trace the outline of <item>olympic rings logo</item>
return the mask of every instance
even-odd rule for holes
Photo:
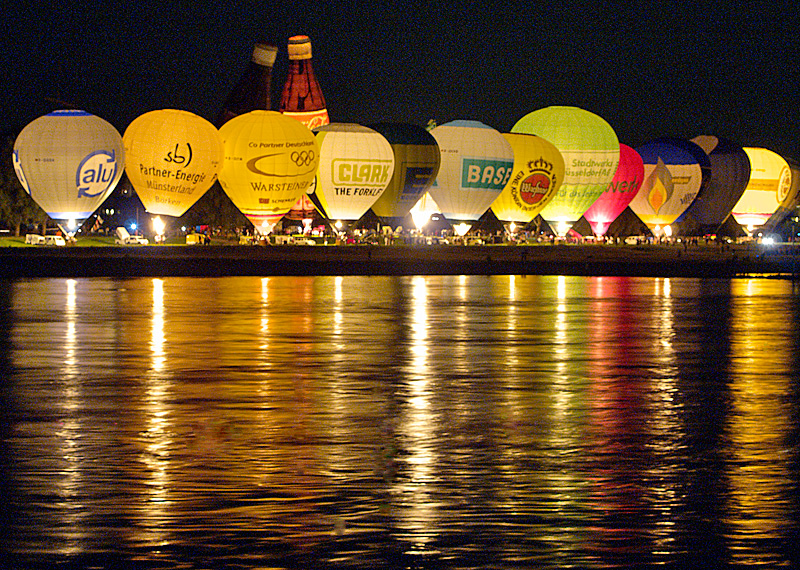
[[[314,161],[315,157],[314,151],[294,151],[291,155],[291,160],[298,166],[308,166]]]

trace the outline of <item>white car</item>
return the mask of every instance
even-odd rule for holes
[[[44,245],[61,246],[66,246],[66,242],[63,236],[57,235],[45,235],[44,238]]]
[[[35,234],[26,234],[25,243],[32,245],[45,245],[45,237],[41,235]]]
[[[141,236],[131,236],[125,227],[119,226],[116,230],[115,244],[122,245],[145,245],[149,244],[149,240]]]

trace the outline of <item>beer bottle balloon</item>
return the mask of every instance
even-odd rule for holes
[[[299,35],[288,38],[288,46],[289,68],[286,81],[284,86],[279,110],[285,115],[293,117],[311,129],[329,124],[329,119],[325,101],[313,69],[311,45],[309,37],[304,35]]]
[[[266,43],[257,43],[254,47],[248,68],[230,93],[217,120],[217,128],[234,117],[255,110],[271,110],[271,80],[272,68],[275,61],[278,49],[276,46]]]

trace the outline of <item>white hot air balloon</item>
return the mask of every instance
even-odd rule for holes
[[[456,120],[436,127],[431,132],[439,146],[441,157],[439,173],[429,192],[447,220],[453,223],[458,233],[463,233],[488,210],[508,182],[513,171],[514,157],[511,145],[500,132],[478,121]]]
[[[124,148],[122,138],[117,130],[109,123],[101,118],[79,110],[58,110],[36,119],[23,128],[14,143],[13,160],[15,171],[22,185],[32,198],[59,226],[68,235],[73,235],[113,191],[121,177],[124,169]]]
[[[320,150],[320,160],[316,181],[315,194],[329,220],[354,221],[359,219],[379,198],[390,182],[394,169],[394,155],[391,145],[385,137],[373,129],[352,123],[332,123],[315,129],[317,142]]]

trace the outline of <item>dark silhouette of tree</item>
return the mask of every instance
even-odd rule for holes
[[[16,133],[2,133],[0,144],[0,209],[0,223],[14,229],[14,235],[19,237],[22,224],[40,225],[44,228],[48,219],[47,214],[34,202],[21,185],[14,171],[12,159],[13,145],[16,138]]]

